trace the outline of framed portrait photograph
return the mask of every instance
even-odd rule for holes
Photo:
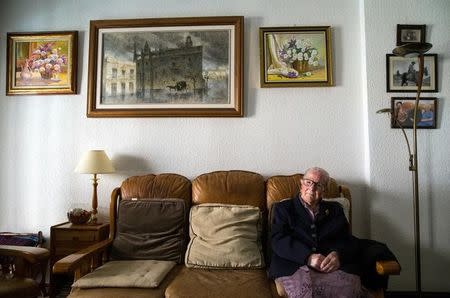
[[[87,117],[243,117],[243,44],[244,18],[240,16],[206,17],[106,20],[95,20],[90,22]]]
[[[409,43],[425,43],[426,25],[414,25],[398,24],[397,27],[397,40],[396,45],[398,46],[403,45]]]
[[[386,54],[386,70],[387,92],[417,92],[417,80],[419,72],[419,57],[406,57],[396,56],[392,54]],[[424,66],[422,88],[422,92],[438,92],[437,81],[438,81],[437,74],[437,54],[424,54]]]
[[[391,100],[391,128],[413,128],[414,119],[415,97],[392,97]],[[417,128],[425,129],[436,128],[437,118],[437,98],[433,97],[421,97],[419,101],[419,105],[416,118],[417,120]]]
[[[314,26],[312,27],[263,27],[259,29],[260,47],[260,81],[261,87],[304,87],[333,86],[332,63],[331,30],[330,26]]]
[[[57,32],[33,32],[7,33],[7,82],[6,95],[75,94],[77,86],[77,53],[78,31],[59,31]]]

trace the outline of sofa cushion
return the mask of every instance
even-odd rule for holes
[[[94,288],[82,288],[72,287],[70,293],[69,298],[112,298],[110,297],[119,298],[127,298],[131,297],[136,298],[161,298],[165,297],[164,293],[168,285],[172,283],[175,277],[177,277],[181,269],[186,266],[182,265],[176,265],[166,276],[162,281],[158,287],[154,288],[132,288],[128,287]]]
[[[264,267],[261,243],[261,224],[262,216],[259,207],[243,205],[217,204],[210,203],[193,206],[190,213],[190,235],[191,239],[186,252],[185,263],[187,267],[219,269],[230,268],[260,268]]]
[[[266,211],[265,184],[264,179],[262,175],[253,172],[245,171],[233,170],[231,171],[219,171],[203,174],[195,178],[192,183],[192,201],[194,205],[209,203],[231,204],[257,206],[262,211]]]
[[[129,260],[127,261],[114,261],[108,262],[98,268],[75,282],[72,287],[84,288],[105,287],[126,287],[149,288],[158,287],[160,283],[171,269],[177,264],[172,261],[138,260]]]
[[[191,202],[191,181],[185,177],[181,175],[170,173],[160,174],[156,175],[152,174],[130,177],[123,181],[120,190],[121,197],[125,199],[140,198],[179,198],[184,200],[189,203]]]
[[[116,260],[133,259],[168,260],[183,263],[184,255],[187,239],[187,222],[188,210],[187,203],[181,199],[140,199],[138,200],[122,200],[118,205],[117,233],[113,243],[111,252],[112,258]]]
[[[165,297],[169,298],[182,297],[189,297],[204,298],[217,297],[262,298],[273,298],[270,286],[271,282],[268,278],[264,269],[240,270],[231,269],[219,270],[200,269],[184,267],[169,285],[165,292]]]
[[[343,197],[338,197],[334,198],[325,198],[322,200],[327,201],[338,202],[342,207],[345,215],[348,221],[350,221],[350,202],[347,198]]]

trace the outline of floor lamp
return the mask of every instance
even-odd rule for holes
[[[417,144],[417,114],[419,110],[419,103],[421,90],[423,81],[424,65],[424,53],[431,49],[432,44],[428,43],[409,43],[398,47],[393,50],[394,55],[405,57],[418,57],[419,61],[419,68],[418,75],[416,79],[417,89],[414,108],[413,129],[413,138],[412,151],[411,149],[408,137],[404,129],[398,120],[398,115],[391,115],[391,116],[401,129],[407,144],[409,156],[409,170],[412,171],[413,189],[413,201],[414,223],[415,256],[415,261],[416,289],[420,297],[422,296],[421,279],[420,233],[419,210],[419,188],[418,167]],[[391,109],[382,109],[376,112],[381,113],[391,112]]]

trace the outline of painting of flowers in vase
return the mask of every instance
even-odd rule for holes
[[[8,59],[7,95],[42,94],[71,94],[76,93],[76,79],[77,35],[77,31],[65,31],[63,32],[29,33],[8,33]]]
[[[330,27],[274,27],[272,28],[260,28],[260,47],[261,69],[261,87],[292,87],[315,86],[333,86],[332,71]]]

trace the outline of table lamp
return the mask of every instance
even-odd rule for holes
[[[104,150],[90,150],[83,155],[80,161],[74,171],[78,173],[89,174],[93,174],[93,187],[92,208],[90,224],[97,224],[97,208],[98,204],[97,197],[97,189],[98,181],[97,174],[111,173],[115,172],[115,168],[113,166],[111,161],[108,157]]]

